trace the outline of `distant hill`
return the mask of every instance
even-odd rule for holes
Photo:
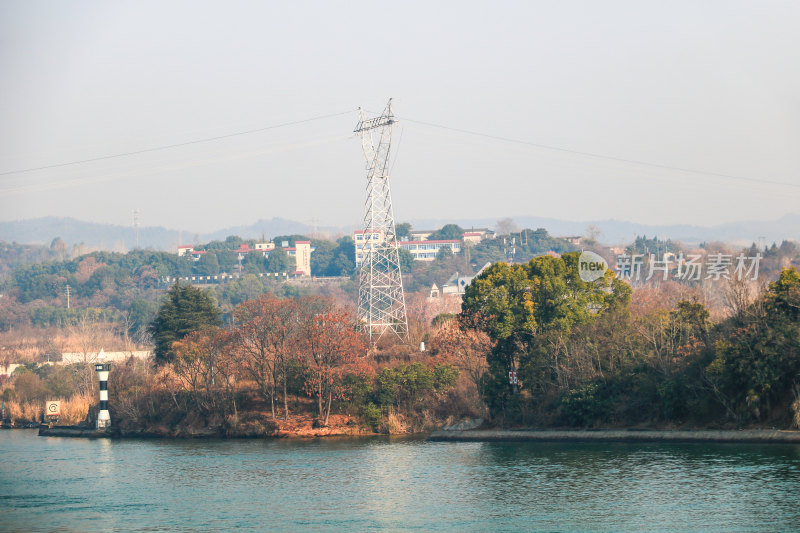
[[[49,245],[55,237],[60,237],[68,246],[83,244],[92,249],[119,251],[126,251],[136,248],[136,233],[133,227],[87,222],[67,217],[44,217],[34,219],[6,222],[0,222],[0,241],[34,244]],[[230,235],[236,235],[246,239],[260,239],[263,235],[268,239],[278,235],[297,234],[309,234],[315,229],[305,224],[281,218],[262,219],[251,225],[232,227],[205,234],[158,227],[139,227],[139,247],[154,250],[174,251],[179,244],[205,243],[214,240],[223,240]],[[349,232],[348,228],[321,227],[316,230],[323,233],[336,234]]]
[[[245,239],[269,239],[281,235],[302,234],[309,235],[317,233],[334,235],[343,234],[349,234],[351,228],[327,226],[315,228],[306,224],[281,218],[275,217],[271,219],[262,219],[250,225],[231,227],[213,232],[200,235],[200,242],[207,242],[213,240],[224,240],[227,236],[236,235]]]
[[[657,236],[664,239],[668,238],[690,244],[703,242],[720,241],[745,245],[758,241],[759,237],[764,237],[767,244],[789,240],[800,240],[800,214],[788,214],[775,221],[747,221],[730,223],[709,227],[686,225],[672,225],[660,226],[613,220],[567,221],[543,217],[521,216],[511,217],[520,228],[545,228],[553,236],[585,235],[587,226],[596,226],[601,232],[600,241],[610,244],[629,242],[633,240],[635,235]],[[455,223],[465,228],[476,227],[494,227],[498,219],[481,218],[456,220],[434,219],[413,220],[412,224],[419,229],[438,228],[447,223]]]
[[[632,241],[635,235],[657,236],[694,244],[705,241],[721,241],[745,245],[757,241],[762,236],[768,244],[786,239],[800,241],[800,214],[788,214],[775,221],[744,221],[709,227],[686,225],[674,225],[660,226],[613,220],[569,221],[541,217],[523,216],[512,217],[519,227],[536,229],[543,226],[552,236],[584,235],[589,224],[601,230],[600,241],[611,244]],[[135,248],[136,236],[133,227],[86,222],[72,218],[56,217],[45,217],[34,219],[0,223],[0,241],[49,245],[55,237],[61,237],[67,245],[84,244],[93,249],[125,251]],[[179,243],[190,244],[224,239],[231,234],[248,239],[270,239],[278,235],[319,233],[334,236],[350,233],[355,226],[343,227],[330,226],[315,228],[303,223],[276,217],[271,219],[262,219],[250,225],[230,227],[206,234],[156,227],[143,227],[139,229],[139,247],[158,250],[173,251]],[[500,217],[469,219],[418,219],[410,221],[416,229],[437,229],[448,223],[456,223],[465,228],[476,227],[494,227]]]
[[[49,245],[55,237],[60,237],[67,245],[84,244],[92,248],[117,251],[126,251],[135,248],[136,234],[133,227],[87,222],[67,217],[43,217],[39,218],[8,222],[0,222],[0,240],[25,244],[38,244]],[[178,231],[159,227],[141,227],[139,231],[139,240],[141,248],[151,248],[159,250],[167,250],[177,245]]]

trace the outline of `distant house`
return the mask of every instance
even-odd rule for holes
[[[495,238],[495,232],[487,228],[473,228],[466,231],[462,234],[462,239],[465,243],[476,244],[483,240],[487,239],[491,239]]]
[[[482,240],[483,236],[480,232],[464,232],[462,235],[462,239],[464,243],[477,244]]]
[[[16,369],[25,365],[14,363],[0,363],[0,377],[10,377]]]
[[[429,298],[438,298],[440,295],[440,291],[436,283],[433,283],[430,290]]]
[[[459,272],[454,273],[442,286],[440,294],[452,296],[464,296],[465,290],[477,276],[478,276],[492,264],[487,262],[476,274],[469,276],[460,274]],[[439,292],[438,287],[434,284],[431,290],[430,297],[437,297]],[[437,296],[434,296],[434,287],[436,290]]]
[[[560,237],[564,240],[565,240],[571,244],[575,245],[579,245],[583,243],[583,237],[581,236],[563,236],[565,237]]]
[[[409,234],[411,238],[410,240],[414,240],[419,241],[428,239],[429,236],[437,230],[410,230]]]
[[[180,258],[181,257],[185,255],[194,251],[193,246],[189,245],[181,245],[177,247],[177,254]]]
[[[625,254],[626,250],[626,246],[614,246],[609,248],[609,250],[612,254],[616,256]]]

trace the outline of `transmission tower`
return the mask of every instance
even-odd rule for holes
[[[368,119],[365,110],[359,109],[359,121],[353,132],[361,134],[362,146],[366,160],[367,180],[363,240],[355,246],[363,253],[359,273],[358,319],[373,341],[380,338],[388,331],[404,340],[408,337],[408,328],[397,241],[388,172],[390,154],[392,125],[396,121],[392,113],[390,98],[381,116]]]

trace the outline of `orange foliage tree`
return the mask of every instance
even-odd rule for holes
[[[372,371],[364,360],[367,350],[363,337],[356,329],[351,315],[337,310],[330,309],[310,316],[305,325],[304,344],[305,363],[309,368],[304,385],[307,393],[317,400],[318,413],[323,425],[327,425],[333,400],[346,400],[348,390],[345,384],[345,377],[349,375],[366,376]]]
[[[215,329],[194,331],[172,345],[174,356],[172,367],[175,375],[189,393],[193,401],[204,415],[220,411],[225,412],[230,405],[235,415],[236,410],[234,390],[236,377],[236,366],[227,348],[228,344],[227,332]]]
[[[260,394],[271,407],[272,419],[276,418],[275,400],[277,391],[281,381],[281,366],[276,345],[280,345],[280,338],[287,327],[275,319],[281,307],[288,303],[269,295],[265,295],[260,298],[246,301],[235,308],[233,314],[236,325],[231,334],[231,345],[244,373],[256,383]]]
[[[310,307],[308,300],[316,300],[307,298],[297,299],[280,299],[268,294],[256,299],[245,302],[234,310],[235,319],[238,325],[235,330],[239,343],[238,352],[242,359],[243,365],[258,384],[266,400],[270,402],[275,417],[275,399],[276,391],[282,390],[284,409],[284,418],[288,418],[287,379],[290,365],[297,356],[297,347],[301,333],[302,314]]]

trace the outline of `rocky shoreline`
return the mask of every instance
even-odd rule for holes
[[[97,430],[89,428],[82,428],[57,426],[53,427],[41,426],[38,430],[38,436],[90,438],[166,438],[190,439],[215,438],[225,439],[258,438],[291,438],[302,439],[328,437],[361,437],[378,435],[376,433],[352,431],[341,431],[336,429],[326,428],[316,432],[299,432],[277,431],[270,433],[232,433],[213,428],[193,429],[181,429],[172,431],[160,430]]]
[[[427,440],[434,441],[459,442],[517,442],[524,441],[557,442],[571,441],[576,442],[706,442],[729,443],[779,443],[800,444],[800,431],[751,429],[747,430],[667,430],[611,429],[582,430],[515,429],[490,429],[448,430],[434,430]]]
[[[373,431],[357,423],[354,418],[342,415],[331,415],[329,426],[322,425],[312,416],[298,415],[286,420],[269,420],[265,422],[258,419],[241,420],[235,424],[223,424],[208,426],[202,426],[198,424],[181,424],[170,427],[163,425],[152,425],[144,427],[134,427],[113,425],[106,430],[96,430],[92,425],[84,424],[69,426],[51,426],[46,425],[34,426],[39,428],[39,436],[98,438],[166,438],[189,439],[207,438],[218,439],[265,438],[292,438],[303,439],[327,437],[360,437],[377,435]]]

